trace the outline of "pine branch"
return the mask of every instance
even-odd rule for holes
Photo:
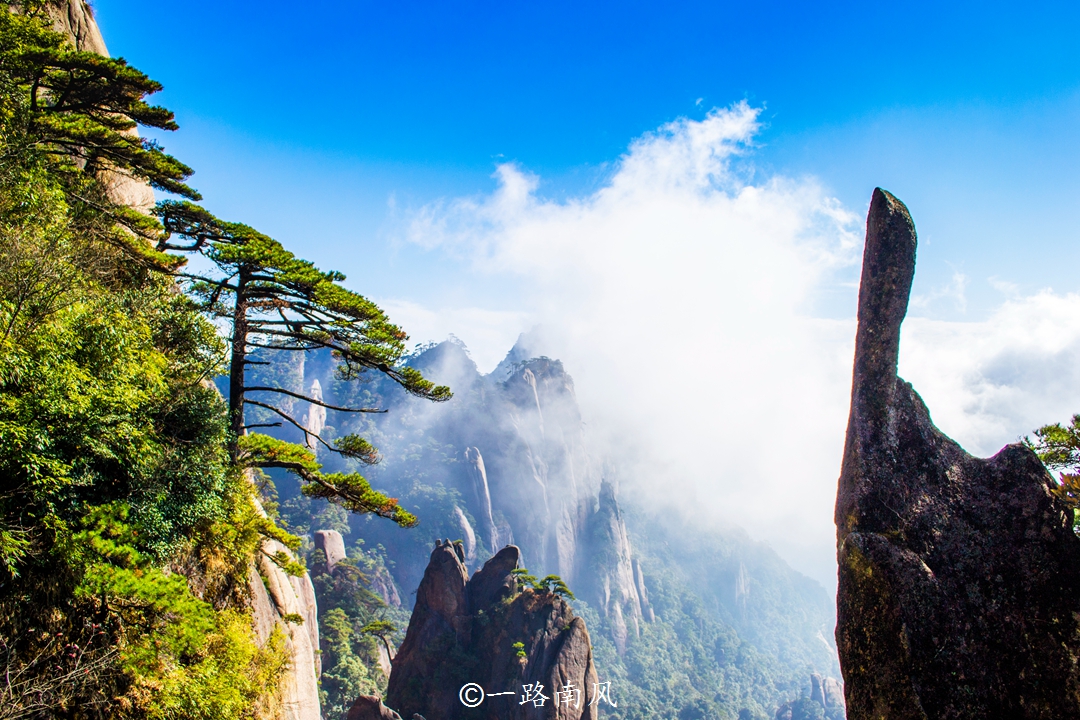
[[[350,408],[337,406],[326,403],[304,395],[283,389],[263,386],[256,386],[254,387],[245,387],[243,392],[272,392],[286,395],[307,401],[313,404],[337,411],[346,412],[383,414],[389,411],[385,410],[366,408]]]
[[[265,403],[245,398],[244,403],[261,407],[272,411],[276,413],[293,425],[304,432],[308,436],[314,437],[329,450],[338,454],[346,455],[327,442],[319,435],[310,431],[280,409]]]

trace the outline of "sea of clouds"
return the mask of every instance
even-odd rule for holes
[[[466,341],[483,372],[492,369],[519,332],[530,330],[545,355],[561,358],[574,379],[592,440],[620,465],[621,492],[703,524],[738,524],[773,547],[793,565],[833,590],[835,583],[833,504],[848,411],[856,297],[865,208],[844,208],[812,178],[756,177],[752,163],[753,140],[759,128],[759,109],[743,103],[710,112],[703,120],[680,119],[634,141],[600,188],[558,202],[538,195],[538,178],[510,163],[497,168],[498,190],[488,195],[446,199],[413,213],[404,236],[432,252],[469,260],[471,281],[513,276],[521,293],[515,308],[426,308],[404,299],[385,301],[386,310],[418,339],[441,339],[451,332]],[[988,455],[1042,424],[1080,412],[1080,296],[1045,291],[1029,297],[1010,294],[980,322],[939,321],[918,316],[931,298],[916,298],[903,329],[900,371],[925,398],[937,424],[975,454]],[[818,317],[819,298],[839,292],[850,296],[851,317]],[[942,291],[963,300],[963,276]]]

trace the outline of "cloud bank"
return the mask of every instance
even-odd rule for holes
[[[537,178],[512,164],[498,167],[499,188],[490,195],[449,200],[427,206],[413,216],[407,238],[432,250],[469,259],[476,277],[508,274],[518,279],[525,310],[475,317],[472,326],[453,330],[485,358],[496,351],[475,347],[519,321],[521,331],[539,324],[543,353],[562,359],[574,377],[590,433],[621,467],[622,494],[688,516],[692,522],[737,524],[770,543],[796,567],[831,587],[835,584],[833,506],[849,399],[858,267],[864,219],[829,197],[814,179],[754,178],[751,158],[759,111],[743,103],[710,112],[703,121],[680,119],[634,141],[604,186],[585,196],[557,202],[540,197]],[[901,371],[923,394],[941,427],[976,452],[990,452],[1036,426],[1080,409],[1080,297],[1046,294],[1008,300],[984,323],[950,323],[911,318],[905,323]],[[839,290],[850,296],[851,319],[814,317],[815,297]],[[962,299],[963,280],[948,293]],[[468,312],[453,311],[468,326]]]

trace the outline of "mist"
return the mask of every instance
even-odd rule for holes
[[[432,252],[468,259],[472,282],[498,276],[516,278],[520,294],[512,308],[425,308],[401,299],[385,302],[392,315],[419,339],[441,339],[451,332],[466,341],[482,371],[490,371],[520,331],[531,330],[530,347],[563,361],[574,380],[593,450],[617,465],[622,497],[699,526],[738,525],[775,548],[791,565],[835,591],[833,504],[848,411],[858,277],[865,208],[844,208],[812,178],[760,177],[752,163],[760,110],[743,103],[711,112],[702,120],[679,119],[633,142],[600,188],[559,202],[540,196],[540,179],[512,163],[497,167],[498,189],[487,195],[446,199],[414,211],[402,235]],[[982,322],[950,322],[918,317],[930,300],[917,298],[903,332],[900,372],[924,396],[938,425],[975,454],[990,454],[1038,426],[1080,410],[1080,297],[1047,291],[1023,298],[1005,289],[1002,303]],[[820,310],[822,298],[840,296],[851,309],[849,317],[827,317]],[[963,301],[963,277],[947,291]]]

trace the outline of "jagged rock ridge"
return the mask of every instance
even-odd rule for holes
[[[1053,480],[1033,452],[1019,444],[1009,445],[989,460],[972,457],[935,427],[919,395],[896,374],[901,323],[905,315],[915,266],[916,232],[905,205],[879,188],[874,194],[869,213],[861,283],[851,408],[836,507],[839,572],[837,641],[845,682],[848,718],[884,718],[1060,718],[1080,716],[1080,614],[1080,541],[1072,531],[1070,515],[1051,491]]]
[[[596,458],[589,451],[572,379],[560,361],[534,356],[520,343],[509,353],[507,362],[488,375],[481,375],[461,345],[446,341],[418,355],[411,363],[427,376],[454,389],[455,398],[436,409],[413,401],[394,387],[375,379],[370,386],[391,413],[378,419],[379,432],[392,443],[404,438],[433,438],[455,449],[455,461],[442,467],[423,466],[428,482],[457,490],[460,505],[451,509],[442,533],[463,540],[466,567],[475,568],[496,549],[512,543],[521,548],[523,565],[536,575],[557,574],[605,618],[611,618],[614,638],[621,649],[651,616],[642,569],[634,570],[634,554],[611,482],[606,487]],[[346,402],[333,394],[345,390],[332,379],[331,364],[314,353],[294,371],[298,388],[319,380],[328,402]],[[396,554],[395,578],[406,593],[419,584],[424,565]],[[363,535],[394,550],[388,528],[367,528]],[[384,467],[393,470],[389,462],[370,471],[372,482],[378,487]],[[398,486],[391,491],[396,495],[407,489]],[[319,456],[329,464],[336,460]]]
[[[502,549],[469,580],[460,543],[437,542],[420,586],[407,634],[393,663],[386,703],[405,718],[418,714],[429,720],[480,718],[487,720],[522,720],[540,717],[564,720],[595,720],[596,710],[592,695],[597,680],[588,632],[582,619],[575,616],[567,603],[556,594],[528,589],[520,592],[513,571],[518,565],[521,553],[514,545]],[[487,694],[512,691],[513,695],[488,697],[474,709],[463,705],[458,692],[467,683],[477,683]],[[547,701],[539,707],[518,700],[523,685],[541,684]],[[556,690],[572,685],[579,691],[572,702],[556,702]]]

